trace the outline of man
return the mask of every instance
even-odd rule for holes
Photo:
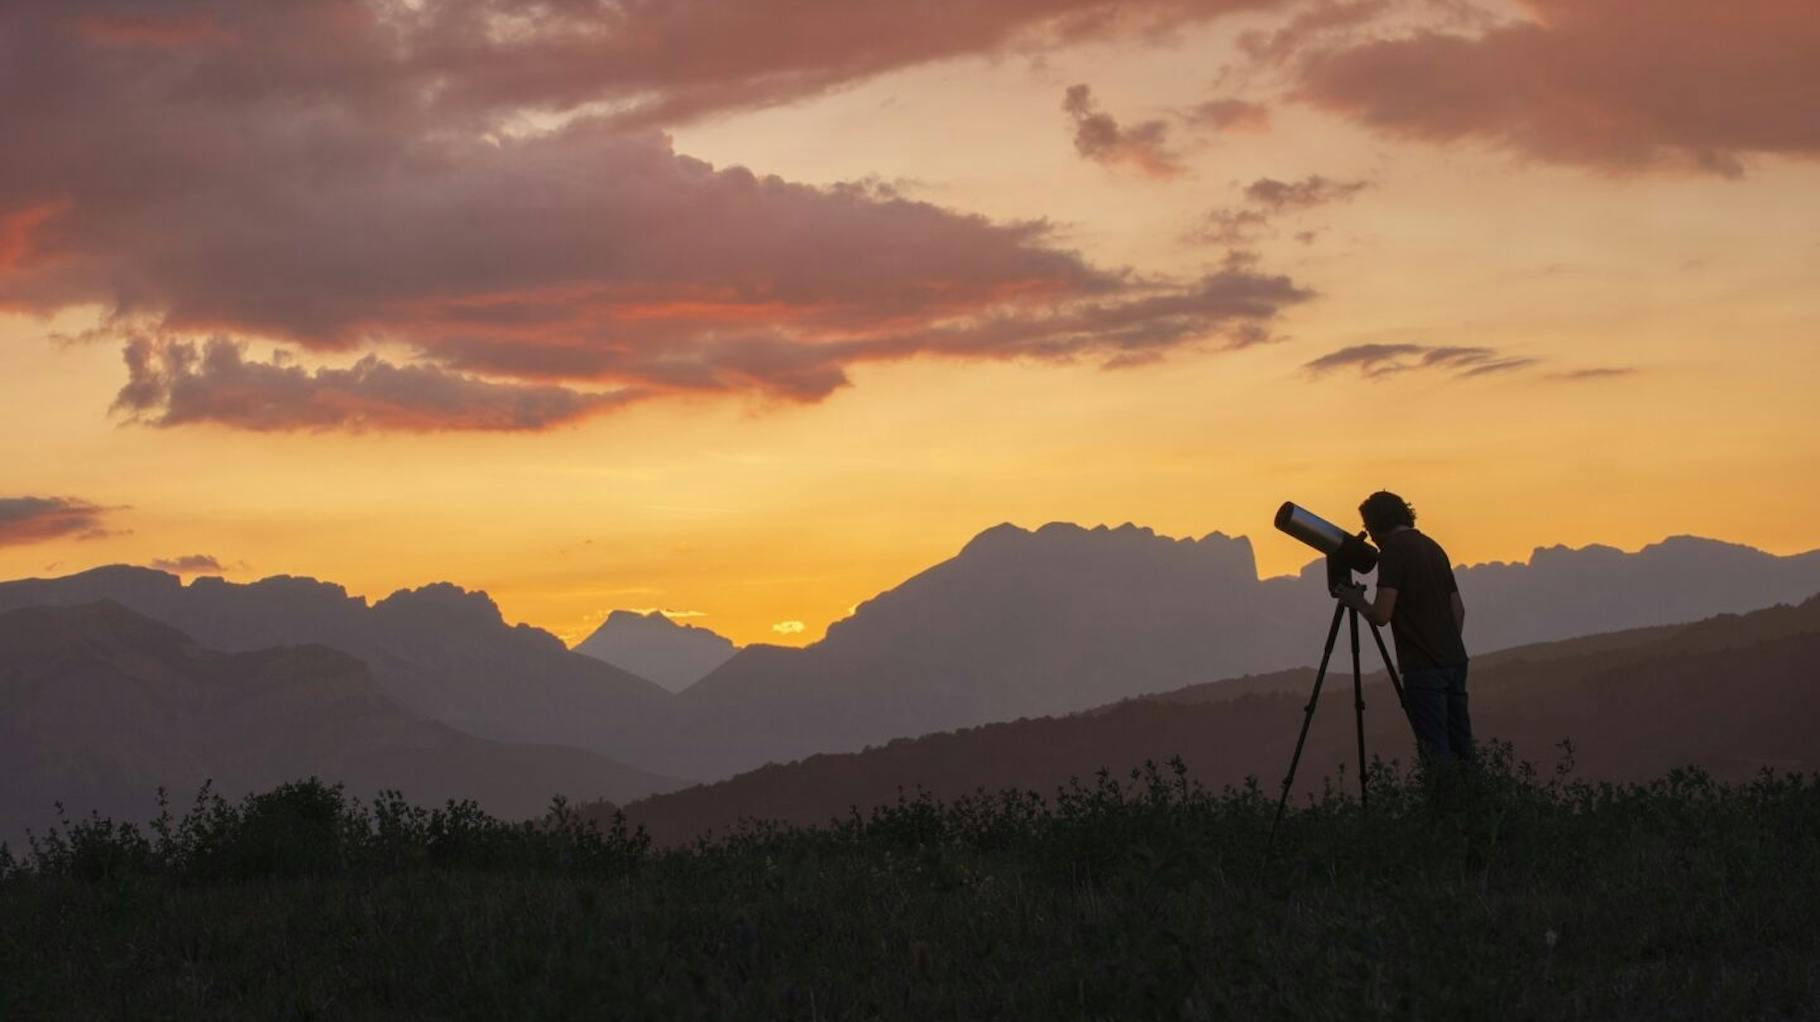
[[[1345,586],[1334,595],[1374,624],[1391,628],[1405,688],[1407,712],[1418,743],[1418,754],[1433,767],[1469,761],[1473,754],[1466,688],[1468,658],[1462,638],[1465,611],[1447,554],[1438,543],[1415,528],[1415,511],[1398,495],[1379,490],[1359,506],[1366,529],[1380,551],[1375,600],[1366,601],[1363,585]]]

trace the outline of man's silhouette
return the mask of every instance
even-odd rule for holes
[[[1361,503],[1360,512],[1371,539],[1380,549],[1375,600],[1366,601],[1363,585],[1346,586],[1334,594],[1377,626],[1390,626],[1405,687],[1407,710],[1421,757],[1433,767],[1471,760],[1472,738],[1466,689],[1468,657],[1462,638],[1465,611],[1447,554],[1438,543],[1415,528],[1415,511],[1398,495],[1380,490]]]

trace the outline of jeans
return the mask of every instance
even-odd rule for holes
[[[1447,766],[1457,760],[1462,764],[1472,759],[1473,747],[1466,689],[1467,665],[1414,669],[1404,674],[1407,713],[1417,740],[1419,757],[1431,766]]]

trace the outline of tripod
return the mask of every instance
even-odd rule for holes
[[[1366,806],[1368,798],[1363,714],[1365,707],[1362,692],[1358,611],[1342,603],[1336,595],[1334,612],[1310,698],[1306,706],[1294,753],[1285,779],[1271,830],[1270,847],[1274,847],[1274,839],[1284,812],[1338,635],[1342,617],[1349,619],[1361,808]],[[1377,624],[1367,621],[1400,704],[1407,714],[1407,707],[1400,678]],[[1330,592],[1336,592],[1339,586],[1352,584],[1352,571],[1333,556],[1328,556],[1327,569]]]

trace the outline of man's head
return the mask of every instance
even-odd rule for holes
[[[1415,511],[1406,501],[1392,492],[1380,490],[1370,495],[1359,507],[1364,524],[1374,541],[1379,542],[1398,527],[1413,527],[1415,523]]]

